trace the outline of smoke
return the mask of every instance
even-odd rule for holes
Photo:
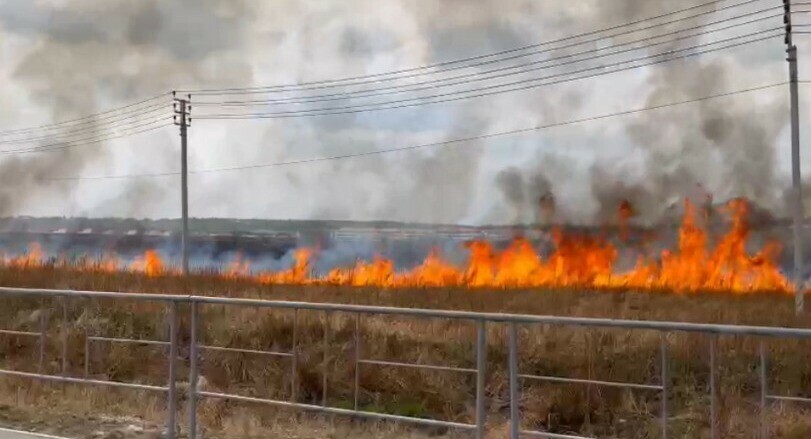
[[[676,117],[665,119],[642,115],[626,127],[630,138],[648,153],[647,180],[651,182],[646,189],[654,196],[648,195],[648,203],[664,202],[680,195],[684,198],[696,184],[708,184],[712,193],[719,199],[745,197],[757,205],[770,210],[779,210],[780,182],[776,173],[775,145],[781,130],[785,125],[785,107],[774,103],[761,104],[751,98],[738,100],[734,106],[724,102],[705,101],[694,106],[690,111],[679,110]],[[706,96],[718,90],[735,89],[735,83],[732,79],[733,66],[719,61],[699,67],[676,64],[667,69],[659,69],[650,77],[654,90],[648,102],[677,99],[684,96]]]
[[[526,170],[515,167],[510,167],[499,172],[496,177],[496,183],[503,197],[503,204],[512,209],[512,215],[510,222],[516,224],[524,224],[550,222],[554,222],[561,213],[557,211],[558,207],[555,202],[553,180],[564,176],[572,170],[567,168],[566,161],[552,155],[547,155],[538,159],[538,169]]]
[[[623,200],[629,201],[638,212],[634,221],[648,225],[673,217],[684,198],[702,198],[695,193],[705,189],[717,199],[746,198],[760,208],[784,216],[782,200],[786,179],[780,174],[775,151],[787,121],[787,111],[782,95],[767,95],[752,93],[671,108],[664,111],[649,111],[611,121],[621,126],[622,136],[614,142],[627,145],[625,155],[596,158],[586,175],[570,176],[565,184],[578,185],[583,178],[590,184],[590,199],[556,199],[565,205],[580,205],[581,209],[571,209],[567,221],[597,224],[617,221],[617,209]],[[648,89],[646,98],[640,106],[654,106],[716,94],[766,83],[768,75],[750,65],[773,66],[775,60],[766,55],[754,56],[720,53],[711,56],[661,63],[646,68],[643,90]],[[639,0],[596,2],[592,17],[597,19],[588,26],[600,27],[607,23],[628,22],[672,11],[672,4]],[[513,169],[497,176],[495,181],[504,194],[504,198],[519,212],[532,208],[536,200],[520,192],[520,180]],[[525,175],[547,180],[560,181],[548,176],[549,169],[538,155],[536,162],[523,165]],[[676,28],[699,26],[730,14],[706,15],[656,30],[665,33]],[[667,52],[700,43],[705,40],[695,37],[657,46],[655,52]],[[613,39],[617,44],[639,36],[633,35]],[[736,33],[719,33],[711,38],[728,38]],[[520,208],[514,207],[517,202],[524,203]]]
[[[3,68],[21,106],[39,107],[46,121],[70,119],[180,87],[238,87],[361,75],[413,67],[517,47],[665,13],[677,8],[670,2],[636,0],[539,3],[533,0],[416,2],[357,0],[322,2],[223,0],[34,2],[17,0],[0,3],[0,36],[14,37],[25,50]],[[619,201],[629,200],[638,212],[635,222],[654,223],[668,216],[699,183],[720,200],[742,195],[766,209],[781,211],[784,182],[774,151],[786,122],[782,95],[750,94],[548,131],[354,159],[234,173],[192,175],[190,192],[192,216],[346,219],[386,219],[435,223],[532,223],[552,221],[596,224],[614,221]],[[772,46],[658,64],[632,73],[461,102],[383,112],[255,123],[202,122],[191,127],[191,168],[238,166],[363,152],[475,136],[491,132],[559,122],[584,116],[682,100],[775,81],[769,69],[783,62]],[[120,148],[104,144],[68,149],[55,153],[0,157],[0,215],[46,210],[40,206],[74,200],[83,212],[122,216],[176,216],[178,185],[172,179],[96,185],[90,183],[45,181],[51,176],[176,171],[176,133],[163,132],[121,142]],[[702,24],[730,15],[723,11],[655,30],[659,33]],[[533,56],[537,60],[606,45],[607,40]],[[656,46],[653,50],[665,52],[705,41],[699,37]],[[519,76],[516,80],[564,72],[559,68]],[[586,67],[619,60],[610,57],[586,63]],[[640,37],[636,34],[613,39],[618,44]],[[357,101],[338,101],[329,105],[352,105]]]
[[[777,174],[775,147],[781,130],[785,125],[787,112],[784,104],[773,101],[764,102],[755,94],[744,94],[733,99],[710,100],[668,110],[667,118],[653,111],[638,114],[624,126],[627,136],[645,157],[643,173],[635,177],[635,183],[627,184],[620,181],[612,186],[608,181],[621,178],[604,169],[593,174],[592,185],[599,203],[607,208],[618,198],[628,199],[642,210],[640,220],[650,223],[660,219],[680,200],[693,194],[698,186],[705,186],[718,199],[744,197],[762,208],[779,211],[781,207],[778,201],[782,183]],[[720,54],[707,58],[674,61],[653,66],[647,75],[647,84],[651,88],[645,105],[653,106],[752,86],[752,81],[738,58]],[[602,14],[632,19],[663,12],[652,9],[658,2],[627,1],[623,2],[602,2]],[[694,38],[662,50],[698,43],[700,39]],[[690,25],[700,25],[716,16],[701,16]]]
[[[52,120],[68,120],[105,110],[122,102],[137,101],[149,96],[167,92],[180,84],[195,82],[219,84],[250,81],[251,67],[227,56],[229,50],[243,46],[244,31],[252,18],[250,2],[222,0],[160,2],[156,0],[134,2],[115,0],[101,3],[83,0],[52,4],[20,0],[0,3],[0,35],[5,32],[35,41],[8,74],[11,83],[24,88],[31,102],[38,107]],[[115,161],[109,147],[114,141],[57,150],[53,152],[5,157],[0,161],[0,215],[16,214],[24,207],[43,202],[40,197],[62,198],[77,190],[80,183],[55,183],[47,178],[78,175],[111,166]],[[116,195],[119,215],[143,214],[149,204],[160,205],[164,194],[153,184],[138,182],[126,185],[124,191]],[[149,155],[151,163],[169,160],[175,154],[170,142],[157,148],[155,144],[143,144],[140,137],[129,144],[140,149],[134,154]],[[110,135],[101,121],[88,120],[77,139],[88,139]],[[51,131],[36,136],[69,134]],[[212,69],[208,64],[223,65]],[[167,97],[167,110],[172,105]],[[124,207],[120,201],[129,199]]]

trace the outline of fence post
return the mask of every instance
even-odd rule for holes
[[[717,394],[716,373],[717,365],[716,352],[717,338],[715,335],[711,335],[710,342],[710,397],[711,401],[710,414],[710,431],[711,439],[717,439]]]
[[[44,366],[46,343],[47,331],[47,322],[45,306],[45,299],[42,299],[40,305],[40,329],[39,352],[39,372],[44,374],[45,372]]]
[[[509,346],[508,356],[509,370],[510,411],[510,439],[519,439],[520,435],[520,426],[518,380],[518,363],[517,340],[517,330],[515,322],[510,322],[508,330],[509,334],[508,340]]]
[[[476,369],[477,373],[476,386],[476,439],[484,439],[485,435],[486,411],[485,391],[486,371],[486,351],[487,347],[486,332],[486,324],[484,319],[477,319],[477,346],[476,350],[477,356],[477,365]]]
[[[176,432],[176,368],[177,346],[177,301],[172,300],[170,307],[169,361],[168,363],[169,373],[168,382],[168,408],[167,433],[166,437],[169,439],[174,439]]]
[[[292,354],[291,361],[291,402],[297,402],[297,361],[298,357],[297,352],[297,343],[298,321],[298,309],[294,308],[293,325],[292,346],[291,353]]]
[[[327,393],[328,377],[329,349],[330,317],[329,311],[324,310],[324,326],[323,349],[323,356],[322,395],[322,406],[327,407]]]
[[[662,392],[661,390],[662,405],[661,422],[662,438],[665,439],[668,437],[668,428],[667,424],[668,420],[668,368],[667,341],[667,333],[663,333],[661,343],[661,378]]]
[[[768,390],[767,387],[767,362],[764,342],[761,340],[759,343],[759,349],[760,365],[759,369],[760,375],[760,388],[761,392],[760,399],[760,439],[766,439],[768,436],[766,421],[767,399]]]
[[[84,354],[84,377],[89,379],[90,371],[90,357],[91,341],[88,330],[86,328],[85,333]]]
[[[359,386],[360,368],[361,364],[360,359],[360,333],[359,329],[360,325],[360,315],[358,312],[355,316],[354,341],[354,364],[355,368],[354,381],[354,410],[357,411],[359,406]]]
[[[197,405],[198,359],[198,304],[194,299],[190,303],[191,313],[189,351],[190,358],[189,377],[189,405],[188,409],[189,423],[189,439],[196,439],[197,433]]]
[[[61,345],[61,375],[65,378],[67,375],[67,367],[68,345],[68,340],[69,334],[67,314],[67,299],[61,299],[62,317]],[[64,382],[63,384],[63,390],[64,388]]]

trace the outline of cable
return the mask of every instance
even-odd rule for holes
[[[180,92],[198,94],[235,94],[269,92],[282,89],[286,91],[308,89],[327,88],[377,82],[390,80],[403,79],[403,77],[398,78],[380,79],[379,76],[390,76],[430,69],[493,57],[517,52],[603,33],[666,17],[717,4],[724,0],[715,0],[690,7],[605,28],[520,47],[487,54],[394,71],[350,77],[298,83],[258,87],[225,88],[221,89],[187,89]],[[689,17],[678,19],[672,22],[681,21],[757,2],[762,0],[747,0],[742,2],[729,5]],[[448,71],[475,66],[475,64],[445,69],[442,71]],[[591,40],[591,42],[614,37],[619,35],[611,35]],[[640,28],[628,32],[638,32],[649,28]],[[369,80],[347,84],[342,83],[358,80]],[[651,26],[655,27],[673,23],[667,22]],[[308,87],[321,84],[323,87]],[[423,74],[435,73],[431,72]]]
[[[57,151],[77,147],[95,144],[110,140],[118,139],[168,126],[173,124],[173,122],[140,130],[134,130],[137,128],[142,128],[166,120],[170,120],[173,118],[168,118],[158,119],[147,123],[134,126],[129,129],[136,131],[122,133],[112,136],[101,137],[95,136],[68,142],[62,142],[30,148],[7,150],[0,150],[0,155],[39,153],[44,153]]]
[[[5,144],[13,144],[36,143],[43,141],[68,141],[77,135],[89,133],[98,133],[105,130],[115,129],[144,120],[150,117],[157,117],[159,112],[166,112],[165,104],[161,104],[160,107],[127,116],[120,119],[93,125],[76,130],[61,132],[56,134],[45,136],[29,138],[0,140],[0,145]]]
[[[61,177],[54,177],[41,179],[45,181],[69,181],[98,180],[121,179],[146,178],[154,178],[174,176],[180,176],[181,172],[173,172],[151,173],[135,174],[109,175],[91,176]]]
[[[473,141],[542,130],[600,120],[689,104],[763,90],[783,86],[789,82],[781,82],[696,98],[611,113],[530,127],[449,140],[366,152],[288,161],[260,164],[196,170],[189,171],[189,174],[203,174],[285,166],[327,161],[338,160],[399,152]],[[108,175],[91,176],[55,177],[42,179],[52,181],[143,178],[181,175],[180,172],[163,172],[165,173]],[[803,83],[811,83],[811,81],[799,81]]]
[[[69,126],[55,126],[50,128],[36,129],[31,129],[30,133],[34,133],[38,134],[42,131],[51,131],[58,130],[60,134],[51,134],[58,135],[86,125],[95,125],[101,123],[113,122],[120,118],[126,119],[127,117],[140,114],[152,110],[160,108],[166,108],[172,101],[166,101],[138,108],[130,108],[114,114],[111,109],[110,114],[100,117],[90,116],[83,118],[87,120],[72,124]],[[29,133],[17,133],[19,134],[0,134],[0,138],[5,137],[25,136]]]
[[[137,102],[101,112],[85,116],[75,119],[32,127],[0,131],[0,136],[12,135],[12,134],[43,130],[57,129],[62,126],[89,119],[93,119],[99,116],[111,113],[125,109],[138,106],[151,101],[164,97],[171,96],[171,93],[163,93]]]
[[[419,106],[487,96],[503,93],[518,91],[596,77],[614,73],[668,62],[762,41],[781,35],[777,34],[706,50],[663,59],[574,78],[566,78],[542,84],[526,85],[505,90],[495,90],[501,88],[541,81],[547,79],[599,70],[652,58],[658,58],[665,54],[685,51],[768,32],[774,32],[775,28],[718,41],[648,56],[627,61],[583,69],[578,71],[488,86],[415,98],[403,99],[375,104],[365,104],[297,111],[243,114],[206,114],[194,116],[196,120],[255,119],[266,119],[348,114]],[[486,93],[423,102],[405,103],[408,102],[452,96],[480,91],[481,90],[494,90]],[[372,105],[390,105],[382,107],[363,108]]]
[[[627,31],[612,35],[608,35],[563,46],[555,47],[549,49],[526,54],[516,55],[506,58],[482,62],[465,66],[461,66],[447,69],[442,71],[422,73],[395,78],[384,79],[376,81],[368,81],[364,83],[389,81],[437,73],[443,73],[454,70],[486,65],[546,52],[558,51],[562,49],[574,47],[589,43],[598,42],[607,38],[612,38],[658,27],[698,17],[702,15],[715,13],[718,11],[709,11],[703,13],[649,26],[643,28]],[[710,24],[716,24],[760,13],[767,12],[773,9],[779,9],[779,7],[772,7],[749,13],[717,21]],[[209,93],[206,95],[222,95],[272,93],[276,93],[273,91],[249,91],[244,93]],[[312,87],[304,90],[310,90],[326,88],[334,88],[335,86],[325,87]],[[301,99],[293,97],[294,98],[281,98],[278,100],[288,100]],[[549,61],[547,60],[542,60],[527,64],[532,64]],[[481,72],[475,72],[467,75],[469,76],[481,74]],[[767,18],[773,18],[782,16],[782,14],[766,17]],[[683,29],[684,30],[699,28],[705,26],[694,26],[696,27]],[[360,90],[353,93],[362,93],[369,90]],[[363,83],[345,84],[347,85],[362,85]],[[409,86],[407,85],[402,85],[398,87]],[[502,68],[507,69],[512,67]]]
[[[194,118],[199,119],[230,119],[292,117],[314,115],[345,114],[386,109],[409,107],[450,101],[459,99],[449,99],[437,101],[387,107],[369,108],[363,110],[343,112],[334,112],[334,110],[341,110],[381,105],[395,104],[474,92],[481,90],[495,89],[534,82],[608,68],[652,58],[657,58],[663,55],[686,51],[769,32],[773,32],[780,29],[768,29],[761,31],[685,48],[678,49],[620,62],[583,69],[576,71],[523,80],[477,88],[452,92],[373,104],[366,104],[305,110],[280,112],[238,114],[240,113],[222,114],[204,114]],[[460,99],[476,97],[521,90],[600,76],[607,74],[643,67],[726,49],[756,42],[782,35],[782,33],[761,38],[680,56],[591,75],[584,76],[577,78],[570,78],[543,84],[469,96]]]
[[[144,123],[132,126],[123,132],[100,135],[96,135],[84,138],[33,147],[16,149],[0,150],[0,155],[8,155],[19,154],[52,152],[76,147],[94,144],[109,140],[117,139],[126,137],[130,135],[148,131],[173,124],[169,123],[163,124],[156,127],[151,127],[150,126],[160,122],[164,122],[172,118],[165,117],[147,121]],[[150,128],[143,130],[139,128],[150,127]]]
[[[377,89],[309,96],[305,98],[284,98],[265,100],[254,100],[211,102],[196,102],[195,105],[204,106],[238,107],[264,105],[299,104],[373,97],[454,86],[516,75],[568,65],[645,49],[743,26],[782,16],[782,14],[776,14],[751,20],[744,22],[645,45],[555,64],[546,65],[510,73],[506,73],[484,77],[478,76],[535,65],[601,51],[607,48],[599,48],[521,64],[493,69],[486,71],[469,73],[435,80],[378,88]],[[690,30],[700,29],[715,24],[722,23],[727,20],[721,20],[716,22],[678,30],[655,36],[643,38],[608,47],[615,48],[626,46],[684,32]],[[470,77],[475,77],[475,79],[455,82],[447,84],[439,83]],[[768,10],[762,10],[732,18],[734,19],[758,14]],[[422,85],[429,85],[425,87],[418,87]]]
[[[437,83],[451,80],[507,70],[533,65],[599,51],[605,48],[601,48],[517,65],[504,67],[482,72],[470,73],[431,81],[386,87],[376,89],[311,96],[304,98],[284,98],[265,100],[258,100],[211,102],[195,102],[200,106],[250,106],[262,104],[278,104],[282,103],[295,104],[369,97],[388,94],[403,93],[404,91],[389,93],[371,93],[383,90],[388,90],[412,87],[417,85]],[[783,14],[777,14],[733,25],[694,34],[643,46],[574,61],[578,62],[587,61],[607,56],[611,56],[632,51],[646,49],[654,46],[725,30],[781,16]],[[706,25],[701,25],[624,43],[612,47],[620,47],[664,36],[680,33],[684,31],[696,29],[723,22],[723,20]],[[544,67],[512,73],[510,75],[526,73],[530,71],[538,70],[565,65],[571,63],[562,63]],[[755,12],[735,17],[735,19],[764,12],[762,11]],[[508,75],[500,75],[489,78],[480,78],[475,80],[492,79]],[[361,96],[353,96],[361,93],[370,93]],[[320,99],[335,96],[337,98],[325,99]],[[449,85],[459,85],[459,83]]]

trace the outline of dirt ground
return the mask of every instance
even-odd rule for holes
[[[162,427],[136,418],[79,415],[72,413],[52,408],[30,407],[1,404],[0,409],[0,427],[18,430],[78,439],[90,438],[97,439],[155,439],[162,436]]]
[[[76,392],[68,392],[69,401],[58,402],[60,391],[54,391],[48,398],[53,398],[51,406],[19,401],[0,403],[0,427],[4,428],[76,439],[157,439],[165,437],[165,429],[162,420],[147,420],[133,416],[111,416],[86,414],[76,407],[82,404]],[[224,432],[213,434],[203,430],[197,437],[235,439],[271,438],[278,439],[392,439],[396,438],[415,439],[447,439],[458,436],[428,430],[414,431],[404,426],[387,423],[353,421],[346,418],[287,412],[279,412],[270,417],[259,415],[248,406],[232,415]],[[181,425],[176,437],[180,439],[188,437],[188,431]],[[499,433],[493,432],[491,437],[503,437],[504,428]],[[179,418],[185,415],[178,413]]]

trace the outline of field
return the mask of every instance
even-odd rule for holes
[[[185,279],[171,275],[152,277],[137,273],[109,273],[74,270],[48,266],[0,269],[0,285],[7,286],[226,296],[535,314],[811,327],[811,319],[794,317],[792,297],[783,293],[734,295],[717,293],[674,294],[665,292],[477,289],[451,288],[397,289],[269,285],[201,273]],[[605,331],[526,326],[520,330],[521,373],[657,384],[661,335],[651,332]],[[658,438],[660,401],[657,393],[575,385],[523,383],[522,390],[523,426],[561,433],[579,433],[601,437]],[[263,407],[208,400],[200,406],[207,437],[453,437],[455,432],[306,415]],[[474,377],[450,372],[439,373],[368,366],[360,372],[361,408],[403,415],[420,416],[468,422],[473,414]],[[360,328],[365,358],[467,367],[473,366],[475,331],[470,325],[437,321],[365,317]],[[61,368],[60,327],[68,328],[68,372],[79,377],[84,373],[84,334],[162,339],[166,336],[165,308],[158,304],[74,301],[67,305],[69,325],[62,325],[60,312],[51,313],[46,368],[56,374]],[[62,418],[104,414],[111,416],[131,415],[152,426],[162,421],[164,402],[153,395],[2,379],[2,401],[27,414],[46,406]],[[669,334],[670,437],[709,438],[708,339],[697,335]],[[759,399],[757,339],[721,338],[719,344],[720,431],[723,437],[756,437]],[[292,313],[209,306],[202,309],[203,335],[205,344],[258,349],[289,349],[292,342]],[[202,373],[209,389],[259,397],[290,398],[289,363],[243,354],[209,352],[203,358]],[[155,347],[98,346],[91,352],[90,374],[98,378],[159,384],[165,383],[166,359]],[[770,341],[770,391],[794,396],[811,394],[811,345],[803,341]],[[321,403],[324,317],[319,313],[299,312],[300,361],[296,398],[302,402]],[[351,407],[354,366],[351,359],[354,318],[335,314],[330,325],[328,404],[337,407]],[[506,329],[492,324],[488,330],[488,437],[507,437]],[[811,411],[799,405],[779,402],[768,411],[772,437],[805,438],[811,436]],[[35,341],[3,335],[1,347],[3,367],[35,371],[37,352]],[[13,298],[0,311],[5,329],[34,329],[39,302]],[[181,340],[185,339],[187,324],[185,317],[181,325]],[[60,310],[56,303],[47,302],[46,308]],[[178,376],[186,377],[185,365]]]

